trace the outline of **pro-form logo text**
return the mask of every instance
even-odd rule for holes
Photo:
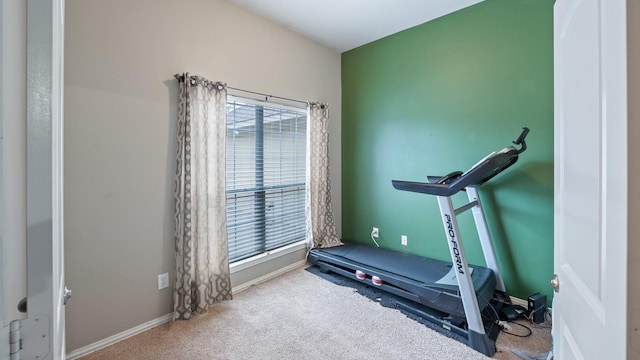
[[[446,219],[447,229],[448,236],[449,234],[453,254],[454,254],[456,266],[459,273],[464,275],[464,271],[460,254],[460,251],[453,227],[451,216],[448,214],[444,214]]]

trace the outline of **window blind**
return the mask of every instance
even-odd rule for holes
[[[229,97],[227,101],[227,156],[226,160],[227,214],[229,261],[234,262],[305,239],[305,185],[307,110],[302,109],[272,106]]]

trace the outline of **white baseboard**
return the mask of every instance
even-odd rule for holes
[[[528,301],[523,299],[518,298],[511,296],[510,297],[510,298],[513,304],[522,306],[525,308],[529,307],[528,306]]]
[[[66,359],[71,360],[77,359],[104,348],[141,333],[168,322],[173,319],[173,313],[170,313],[132,328],[81,348],[75,350],[67,354]]]
[[[144,323],[135,327],[109,337],[73,351],[67,354],[66,360],[74,360],[114,344],[168,322],[173,319],[173,313],[169,313],[158,318]],[[281,275],[289,271],[293,270],[306,264],[306,260],[300,260],[300,261],[246,283],[239,285],[231,289],[233,294],[238,293],[251,287]]]

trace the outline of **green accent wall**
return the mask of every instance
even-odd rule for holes
[[[390,180],[426,181],[426,175],[443,175],[456,170],[465,171],[486,155],[511,144],[519,135],[523,126],[531,128],[527,141],[528,147],[516,164],[481,187],[481,197],[507,288],[511,295],[526,299],[531,293],[542,292],[551,300],[552,292],[548,282],[553,272],[553,0],[487,0],[481,3],[349,51],[342,54],[342,219],[344,239],[373,244],[370,235],[373,226],[380,228],[379,246],[444,260],[450,259],[436,198],[432,196],[395,190]],[[469,264],[485,265],[471,211],[458,217],[462,237]],[[465,193],[454,196],[454,205],[465,204]],[[408,235],[408,246],[401,246],[401,235]]]

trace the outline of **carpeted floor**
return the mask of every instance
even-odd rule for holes
[[[400,311],[382,306],[351,288],[334,284],[319,277],[300,267],[277,278],[255,286],[235,295],[233,300],[212,306],[209,314],[186,321],[165,324],[84,357],[83,360],[117,359],[248,359],[444,359],[490,359],[461,343],[436,332],[404,315]],[[502,333],[498,337],[495,359],[521,359],[510,351],[515,349],[532,355],[547,352],[551,346],[550,325],[538,326],[526,323],[533,333],[529,337],[521,338]],[[513,332],[526,333],[523,329],[514,327]]]
[[[529,354],[533,358],[546,358],[546,352],[550,348],[551,336],[551,322],[540,324],[534,324],[524,319],[508,323],[509,328],[500,332],[496,325],[494,331],[504,334],[497,345],[497,352],[510,354],[508,358],[522,358],[527,359]],[[467,344],[466,337],[443,329],[441,325],[402,310],[397,303],[407,303],[406,299],[393,295],[381,290],[374,286],[362,283],[331,272],[323,273],[315,266],[310,266],[305,269],[318,276],[335,284],[352,288],[356,292],[378,303],[382,306],[394,309],[398,309],[406,316],[443,335],[463,343]],[[488,314],[482,314],[493,318],[498,318],[497,310],[488,308],[484,309]],[[544,349],[537,353],[531,351],[538,348]],[[515,349],[515,353],[522,357],[516,357],[511,349]],[[524,338],[528,339],[525,344],[520,340]]]

